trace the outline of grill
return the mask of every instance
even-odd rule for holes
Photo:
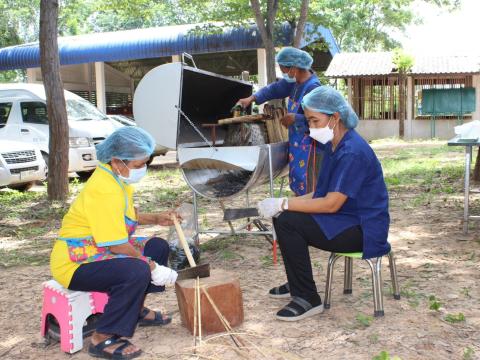
[[[39,167],[37,166],[34,166],[30,167],[22,168],[12,169],[10,170],[11,174],[20,174],[21,172],[32,171],[38,171],[39,169]]]
[[[236,101],[252,94],[252,84],[187,66],[181,63],[172,63],[159,66],[148,72],[138,85],[135,93],[133,105],[134,116],[138,125],[151,133],[157,144],[177,151],[178,160],[186,182],[195,193],[207,198],[216,199],[231,198],[255,186],[263,184],[286,172],[288,160],[288,143],[283,141],[275,142],[263,138],[264,130],[251,125],[234,125],[218,126],[218,120],[231,117],[231,110]],[[169,92],[159,92],[160,84],[169,84]]]
[[[92,137],[93,144],[96,145],[100,143],[104,140],[105,140],[105,137],[94,137],[93,139]]]
[[[7,164],[11,164],[26,163],[31,162],[36,160],[35,150],[28,150],[26,151],[22,151],[3,153],[1,154],[2,156],[5,160]]]

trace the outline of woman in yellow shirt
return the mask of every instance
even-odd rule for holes
[[[53,278],[69,290],[106,292],[109,297],[104,313],[98,321],[89,348],[90,355],[103,358],[130,359],[141,355],[141,350],[123,337],[132,337],[137,324],[141,326],[164,325],[171,321],[171,317],[142,307],[147,293],[164,291],[166,285],[176,282],[177,273],[167,267],[169,248],[165,240],[155,237],[151,239],[133,236],[137,224],[154,224],[170,226],[173,212],[153,213],[140,213],[133,205],[132,197],[134,189],[130,184],[137,182],[146,174],[146,164],[156,144],[150,134],[138,127],[124,127],[117,130],[97,146],[97,157],[100,163],[64,217],[58,238],[51,253],[50,265]]]

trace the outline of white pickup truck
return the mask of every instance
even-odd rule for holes
[[[42,84],[0,84],[0,142],[7,140],[15,140],[34,144],[39,147],[43,157],[48,165],[49,141],[49,133],[45,91]],[[123,125],[116,121],[110,119],[88,101],[66,90],[64,91],[67,110],[69,129],[69,172],[75,172],[81,177],[87,178],[95,168],[97,163],[94,145],[102,141],[117,128]]]
[[[0,143],[0,188],[8,186],[10,188],[22,191],[28,190],[36,181],[41,181],[45,180],[46,176],[47,167],[39,149],[36,145],[16,141],[2,140]]]

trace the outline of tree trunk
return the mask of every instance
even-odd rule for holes
[[[69,132],[63,86],[59,69],[60,66],[59,61],[57,35],[58,30],[57,26],[58,20],[58,0],[41,0],[40,7],[40,55],[42,76],[45,89],[49,124],[49,153],[48,176],[48,196],[49,200],[57,200],[64,201],[68,193],[68,163],[69,141]]]
[[[478,150],[473,175],[473,181],[478,182],[480,182],[480,148],[479,146]]]
[[[297,26],[295,31],[294,38],[293,46],[297,48],[300,48],[306,22],[308,14],[308,10],[309,0],[302,0],[302,3],[300,11],[300,15]]]
[[[405,87],[405,74],[401,71],[400,70],[398,78],[399,84],[399,107],[398,111],[399,117],[399,136],[402,140],[404,138],[404,134],[405,114],[405,104],[406,100]]]
[[[274,35],[274,22],[278,8],[278,0],[268,0],[266,19],[262,14],[259,0],[250,0],[251,6],[254,11],[256,23],[263,41],[266,51],[267,80],[267,83],[271,83],[276,80],[275,67],[275,58]]]

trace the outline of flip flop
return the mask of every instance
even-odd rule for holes
[[[129,354],[122,354],[123,350],[132,344],[131,342],[116,335],[115,335],[95,345],[90,343],[88,351],[89,355],[93,357],[106,359],[121,360],[127,360],[135,358],[141,355],[142,351],[143,350],[139,350],[133,353]],[[104,349],[116,344],[123,344],[119,346],[111,353]]]
[[[140,326],[161,326],[169,324],[172,320],[172,316],[166,315],[169,316],[165,319],[163,318],[163,314],[159,311],[154,311],[155,315],[154,319],[145,319],[145,318],[150,311],[148,308],[144,307],[141,312],[139,317],[138,324]]]

